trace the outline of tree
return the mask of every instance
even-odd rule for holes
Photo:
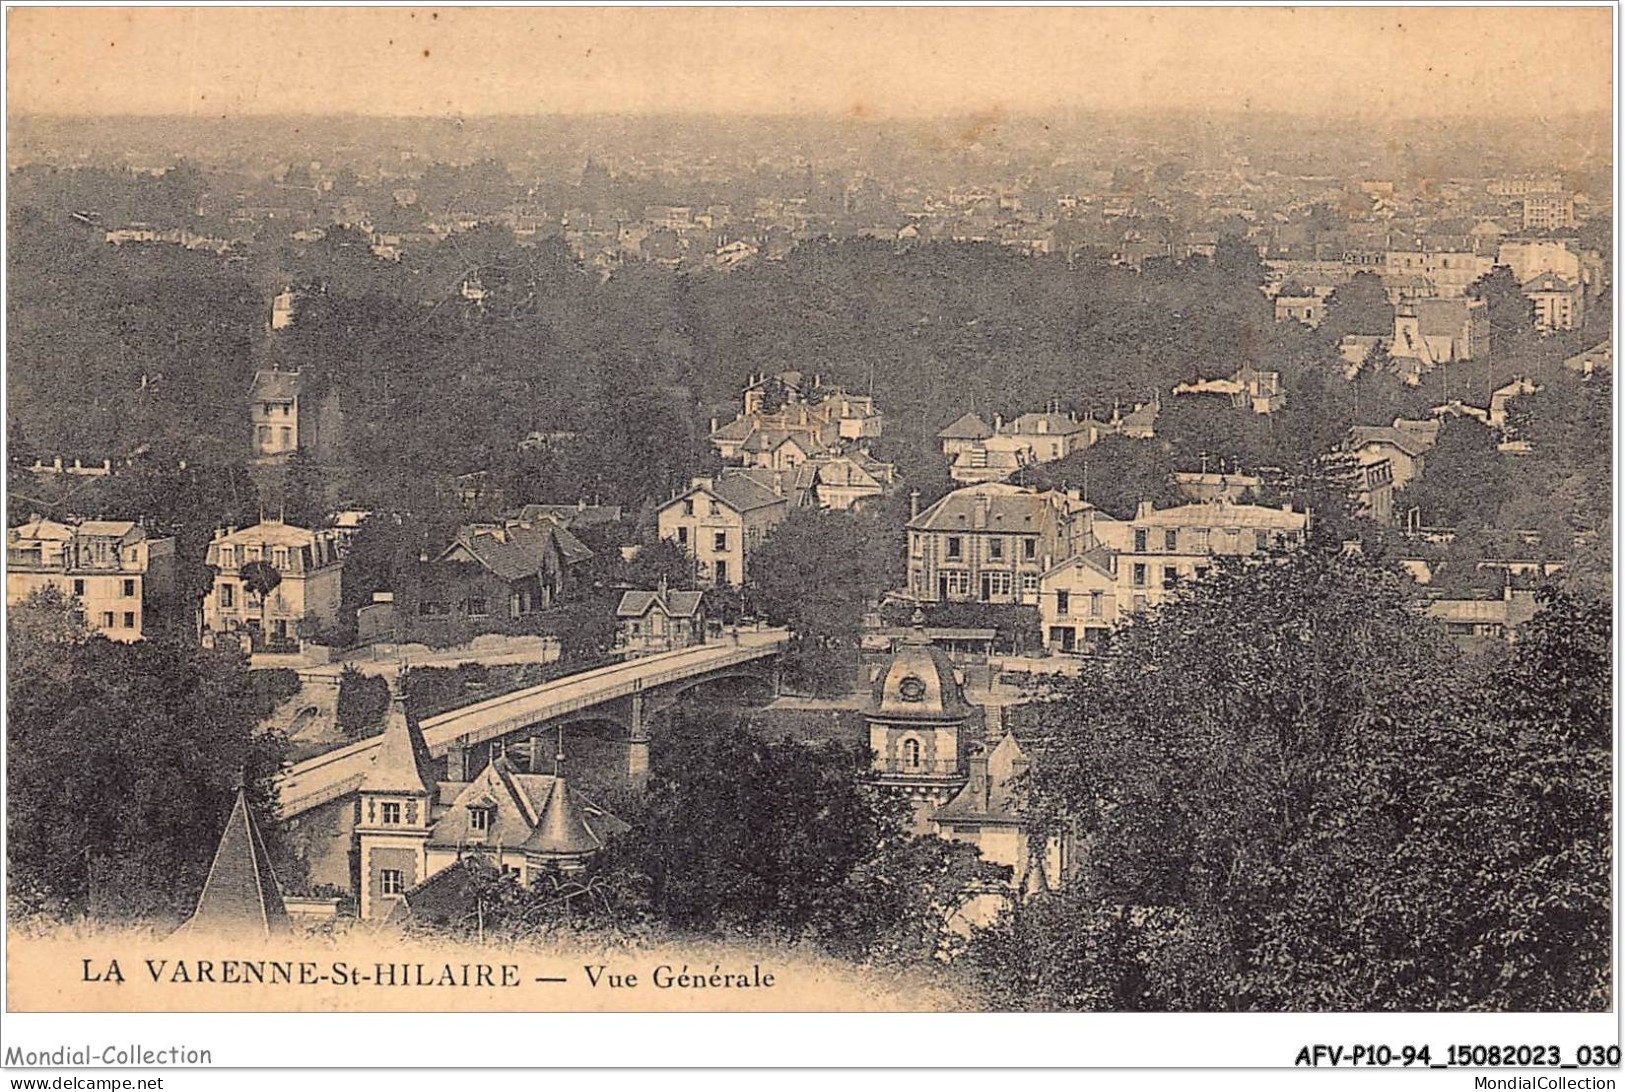
[[[1034,770],[1030,810],[1038,826],[1076,821],[1089,846],[1076,881],[1063,894],[1022,906],[973,945],[973,962],[994,984],[1008,976],[1026,1006],[1119,1009],[1313,1010],[1604,1007],[1607,959],[1607,655],[1606,608],[1551,601],[1497,684],[1498,665],[1465,665],[1440,633],[1412,611],[1406,577],[1367,559],[1306,549],[1269,562],[1229,562],[1108,642],[1065,698],[1041,712],[1046,745]]]
[[[348,740],[358,740],[382,731],[390,699],[389,684],[383,677],[369,675],[347,665],[340,675],[335,718],[335,724]]]
[[[974,848],[907,834],[902,820],[908,809],[901,801],[875,796],[859,781],[868,757],[857,749],[837,744],[813,746],[792,741],[767,742],[745,728],[736,715],[718,710],[678,707],[665,731],[655,736],[651,782],[630,818],[634,827],[594,864],[609,889],[621,892],[612,914],[617,921],[654,920],[684,932],[726,937],[771,936],[786,940],[808,939],[849,958],[923,959],[936,954],[946,913],[968,886],[1004,872],[979,861]]]
[[[1068,488],[1084,491],[1086,499],[1097,508],[1119,519],[1132,519],[1141,501],[1150,501],[1162,507],[1181,499],[1174,482],[1174,472],[1167,447],[1162,441],[1145,441],[1114,435],[1104,437],[1089,447],[1056,461],[1038,465],[1027,472],[1027,483],[1038,489]]]
[[[1348,283],[1338,286],[1327,299],[1326,315],[1321,328],[1322,333],[1336,341],[1349,334],[1389,336],[1393,331],[1394,311],[1378,274],[1362,271],[1354,274]]]
[[[259,725],[277,695],[252,686],[243,656],[152,641],[124,644],[97,637],[62,639],[60,624],[44,633],[14,610],[8,622],[8,800],[9,814],[8,865],[16,907],[67,916],[89,912],[98,917],[175,919],[189,911],[199,893],[239,781],[247,788],[249,800],[285,884],[298,882],[297,863],[282,849],[271,783],[285,756],[286,740]]]
[[[1404,505],[1420,507],[1423,524],[1433,526],[1495,524],[1497,512],[1506,499],[1506,468],[1494,434],[1483,423],[1468,417],[1447,417],[1442,421],[1437,440],[1425,457],[1425,472],[1403,490]]]
[[[261,560],[254,560],[245,563],[241,568],[241,577],[246,592],[259,598],[261,610],[261,641],[268,641],[271,635],[269,621],[270,595],[281,583],[281,573],[268,562]]]
[[[795,510],[751,555],[748,597],[762,617],[776,625],[788,625],[795,635],[785,661],[790,676],[801,685],[819,694],[840,693],[852,688],[862,617],[879,594],[884,578],[880,560],[874,556],[868,529],[875,525],[869,517],[854,513]]]

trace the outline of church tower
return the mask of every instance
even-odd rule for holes
[[[932,644],[925,633],[922,614],[916,611],[912,630],[898,645],[888,665],[877,676],[871,698],[865,709],[872,754],[871,782],[885,791],[900,793],[909,800],[914,810],[912,829],[917,833],[932,832],[931,816],[964,788],[967,778],[961,755],[962,739],[976,710],[964,698],[962,680],[943,651]]]
[[[431,830],[430,811],[437,785],[428,748],[417,719],[408,711],[403,679],[392,683],[387,723],[371,764],[360,785],[356,828],[359,870],[359,912],[362,919],[384,919],[400,904],[406,891],[427,878],[427,845]]]

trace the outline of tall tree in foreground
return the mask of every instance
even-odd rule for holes
[[[277,697],[252,686],[242,656],[157,642],[117,643],[76,628],[64,604],[41,595],[12,610],[8,622],[7,850],[12,908],[71,915],[87,911],[104,918],[178,917],[189,911],[199,892],[240,778],[274,856],[279,850],[271,783],[283,757],[286,741],[257,727]],[[284,883],[292,882],[285,855],[279,865]]]
[[[1608,677],[1606,607],[1553,598],[1504,664],[1474,668],[1413,610],[1403,575],[1357,557],[1304,549],[1274,563],[1232,563],[1111,640],[1066,698],[1045,710],[1046,744],[1034,774],[1033,809],[1040,822],[1070,817],[1084,830],[1083,871],[1063,893],[1029,904],[980,941],[972,957],[1009,1003],[1038,1008],[1224,1010],[1518,1008],[1594,1009],[1607,1006]]]

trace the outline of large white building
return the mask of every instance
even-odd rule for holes
[[[1095,519],[1093,527],[1098,546],[1059,561],[1040,577],[1038,603],[1043,638],[1051,649],[1070,652],[1083,649],[1136,613],[1155,607],[1167,599],[1180,582],[1206,578],[1218,557],[1250,557],[1303,544],[1309,525],[1309,514],[1285,508],[1214,501],[1158,509],[1144,501],[1132,520]]]
[[[130,521],[89,520],[70,525],[37,517],[8,531],[6,589],[8,606],[17,605],[38,589],[55,587],[74,600],[87,626],[112,639],[129,643],[149,634],[156,613],[172,598],[174,573],[174,539],[149,537],[144,527]]]
[[[311,530],[268,519],[254,526],[218,532],[207,549],[206,564],[216,572],[212,586],[204,600],[202,621],[205,635],[213,639],[234,634],[247,636],[255,647],[291,643],[315,630],[335,624],[340,613],[343,534],[336,530]],[[258,571],[256,563],[263,563],[276,573],[277,580],[266,594],[261,593],[250,573]]]

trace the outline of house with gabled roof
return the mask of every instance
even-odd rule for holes
[[[959,453],[993,436],[993,429],[973,411],[968,411],[936,434],[944,455],[951,460],[957,457]]]
[[[701,587],[740,586],[748,577],[749,554],[788,514],[790,506],[781,477],[769,470],[728,468],[711,477],[696,477],[689,488],[659,507],[656,517],[659,536],[678,545],[695,559],[695,578]]]
[[[914,517],[909,524],[909,594],[923,602],[964,601],[1035,604],[1041,575],[1058,561],[1089,545],[1098,513],[1075,493],[1059,491],[1042,492],[1005,483],[985,483],[954,490]]]
[[[1578,279],[1568,280],[1552,272],[1542,272],[1522,284],[1520,292],[1534,304],[1535,328],[1543,334],[1573,329],[1581,325],[1585,312],[1585,289]]]
[[[464,640],[483,632],[522,632],[530,619],[547,611],[573,591],[579,566],[592,559],[594,553],[569,531],[551,518],[465,525],[438,555],[413,567],[398,610],[404,636],[409,639]]]
[[[284,370],[273,367],[256,371],[247,394],[251,440],[250,455],[255,463],[276,463],[286,460],[298,451],[305,451],[320,459],[331,459],[340,440],[342,418],[337,387],[316,391],[307,377],[298,369]]]
[[[616,610],[617,635],[615,645],[617,652],[630,656],[669,651],[703,643],[707,634],[703,591],[670,590],[663,579],[658,587],[652,590],[629,590],[623,593]]]
[[[1031,760],[1012,731],[1004,733],[990,749],[984,744],[971,744],[966,758],[967,776],[963,787],[930,817],[941,838],[975,845],[984,860],[1010,869],[1009,886],[1022,895],[1055,889],[1064,883],[1070,865],[1070,840],[1051,834],[1041,846],[1031,839],[1031,819],[1022,795]]]
[[[1345,447],[1363,466],[1387,460],[1392,466],[1391,487],[1397,491],[1422,475],[1425,463],[1425,455],[1432,447],[1437,434],[1436,427],[1431,435],[1413,428],[1401,427],[1396,423],[1394,427],[1371,426],[1354,426]]]

